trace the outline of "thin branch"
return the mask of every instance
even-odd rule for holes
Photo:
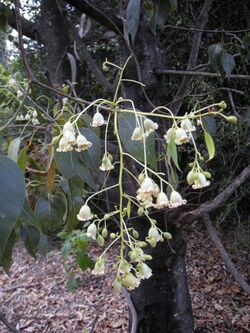
[[[227,252],[224,247],[220,239],[216,230],[212,224],[209,214],[205,213],[203,215],[203,220],[207,228],[209,234],[218,251],[226,266],[229,271],[233,276],[235,280],[238,284],[246,293],[250,294],[250,286],[245,280],[235,266]]]
[[[188,76],[184,76],[178,90],[170,107],[174,115],[178,114],[178,112],[181,106],[183,101],[184,100],[179,98],[182,97],[187,94],[189,88],[192,81],[192,77]],[[187,68],[187,70],[191,69],[196,66],[196,64],[200,47],[201,39],[202,35],[202,31],[196,31],[193,38],[193,41],[189,57]],[[205,0],[201,11],[197,21],[197,28],[201,30],[203,29],[206,24],[208,20],[208,17],[212,2],[212,0]]]
[[[2,321],[7,328],[12,332],[17,333],[21,333],[21,331],[17,330],[14,325],[9,322],[5,317],[3,314],[3,313],[0,312],[0,321]]]
[[[25,36],[32,39],[32,40],[36,40],[40,42],[41,40],[39,32],[39,26],[35,23],[31,21],[24,18],[25,17],[20,16],[20,20],[23,28],[23,32]],[[17,29],[17,26],[15,10],[13,9],[11,9],[7,6],[1,3],[1,6],[3,6],[3,8],[7,10],[8,20],[8,25],[14,29],[18,30]]]
[[[16,23],[17,27],[18,34],[19,46],[21,53],[22,60],[27,77],[30,83],[31,81],[32,83],[33,76],[32,72],[29,66],[27,55],[25,51],[24,45],[23,43],[22,24],[20,14],[20,6],[21,8],[20,1],[18,0],[14,0],[15,6]]]
[[[156,69],[155,72],[155,74],[160,75],[176,75],[195,76],[201,76],[211,78],[217,78],[220,76],[216,73],[207,72],[203,72],[188,70],[179,70],[161,69]],[[236,74],[232,74],[231,73],[230,78],[235,79],[250,80],[250,75]]]
[[[241,118],[240,114],[237,112],[233,98],[232,93],[229,89],[228,92],[228,94],[231,105],[233,111],[237,117]]]
[[[250,29],[249,28],[237,30],[228,30],[220,29],[222,30],[217,29],[213,30],[207,29],[202,29],[190,27],[184,27],[169,25],[165,25],[164,28],[169,28],[178,30],[182,30],[190,32],[195,32],[212,33],[242,33],[250,31]]]
[[[67,0],[67,3],[71,5],[81,12],[86,14],[88,16],[107,28],[122,36],[122,26],[121,22],[117,17],[112,15],[109,12],[109,15],[106,15],[104,10],[103,9],[99,9],[89,2],[85,0],[80,1],[78,0]]]
[[[200,205],[198,208],[188,212],[184,212],[178,219],[176,223],[177,223],[178,226],[183,226],[191,224],[199,219],[204,215],[202,214],[207,214],[215,210],[223,205],[239,187],[245,183],[250,177],[250,165],[243,170],[239,176],[237,176],[227,188],[216,196],[212,201],[206,202]]]
[[[89,68],[91,70],[95,77],[102,86],[104,90],[105,90],[109,93],[113,93],[114,92],[114,88],[112,84],[107,80],[100,69],[97,65],[95,61],[92,57],[86,46],[82,40],[78,37],[76,35],[76,41],[80,50],[83,60],[85,61]]]

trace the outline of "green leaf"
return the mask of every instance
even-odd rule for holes
[[[213,69],[217,72],[221,73],[223,70],[222,66],[221,65],[222,47],[220,43],[216,44],[214,44],[209,47],[208,50],[208,54],[210,63]]]
[[[28,225],[22,225],[20,228],[20,237],[23,241],[26,249],[29,254],[34,257],[35,257],[35,250],[37,249],[40,239],[40,234],[38,230],[32,226]]]
[[[17,164],[24,173],[26,166],[26,165],[28,161],[27,153],[28,149],[28,146],[26,146],[22,148],[20,152],[17,160]]]
[[[12,254],[14,245],[18,239],[16,232],[13,229],[5,245],[4,251],[1,257],[0,258],[0,267],[1,265],[8,274],[9,270],[9,269],[11,265]]]
[[[230,76],[232,72],[235,67],[235,61],[234,56],[226,52],[222,55],[221,60],[221,64],[225,73],[226,73],[228,79],[230,79]]]
[[[1,263],[3,260],[3,256],[5,252],[5,248],[12,232],[16,225],[17,219],[22,209],[24,203],[25,197],[25,187],[24,176],[21,171],[18,167],[13,161],[8,158],[4,156],[0,156],[0,221],[0,257]]]
[[[150,13],[151,16],[149,26],[150,30],[155,34],[156,32],[156,28],[157,26],[162,29],[163,28],[167,18],[169,14],[177,9],[177,0],[157,0],[154,6],[153,14]]]
[[[6,32],[7,28],[8,20],[8,11],[7,7],[6,7],[2,4],[0,4],[0,34],[2,30],[3,31]]]
[[[79,252],[76,257],[76,261],[79,266],[83,272],[85,270],[88,268],[93,268],[94,266],[94,262],[90,259],[86,253],[80,252]]]
[[[17,162],[18,158],[18,153],[21,141],[20,137],[13,139],[10,144],[8,148],[8,152],[7,154],[9,158],[15,162]]]
[[[171,166],[171,160],[173,160],[174,164],[177,168],[180,172],[181,171],[179,167],[178,161],[178,157],[176,145],[175,140],[175,129],[172,129],[171,134],[169,136],[169,140],[167,144],[167,150],[168,162]]]
[[[131,37],[132,43],[134,43],[134,40],[139,26],[140,18],[140,8],[141,0],[130,0],[127,7],[126,12],[126,17],[127,23],[128,33]]]
[[[83,163],[83,161],[81,161],[81,154],[74,151],[70,151],[72,152],[55,152],[55,158],[58,170],[59,170],[64,178],[67,179],[71,178],[78,175],[93,189],[95,189],[96,185],[92,178],[91,174],[88,168]]]
[[[118,117],[119,133],[122,142],[128,153],[129,153],[134,157],[143,163],[144,161],[143,143],[140,141],[135,141],[131,140],[132,134],[136,126],[135,115],[127,113],[123,112],[125,113],[120,113]],[[155,137],[153,132],[146,139],[146,145],[147,161],[150,166],[155,170],[157,166],[156,154],[155,149]]]
[[[101,156],[101,147],[100,140],[96,134],[91,129],[85,128],[81,128],[80,131],[92,144],[90,148],[87,150],[80,153],[81,158],[84,163],[90,170],[94,170],[98,175],[99,173],[100,162]]]
[[[64,221],[65,209],[66,209],[65,204],[62,198],[62,196],[58,195],[54,195],[49,198],[45,197],[41,197],[37,202],[35,208],[35,214],[39,222],[44,233],[47,234],[50,232],[63,225]]]
[[[215,148],[213,140],[211,136],[208,132],[204,131],[204,137],[207,149],[209,155],[209,159],[207,160],[209,160],[213,159],[215,152]]]
[[[78,223],[77,217],[76,216],[78,213],[80,209],[83,204],[83,192],[84,186],[83,181],[80,176],[76,176],[74,177],[69,179],[68,182],[67,200],[68,202],[68,213],[66,227],[67,231],[72,231]]]
[[[216,134],[217,130],[217,126],[215,118],[212,116],[208,116],[210,115],[206,116],[202,118],[202,122],[203,126],[208,133],[212,136],[214,136]]]

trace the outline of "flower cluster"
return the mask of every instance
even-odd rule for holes
[[[194,168],[188,173],[187,177],[187,181],[189,185],[192,185],[192,188],[195,189],[200,189],[204,187],[206,187],[210,185],[210,181],[206,179],[211,177],[211,174],[208,172],[204,172],[201,170],[197,170]]]
[[[148,137],[150,133],[151,133],[158,129],[158,124],[150,119],[148,118],[146,118],[143,123],[144,127],[140,126],[137,126],[134,130],[132,134],[131,140],[136,141],[142,141],[144,137],[145,138]]]
[[[29,121],[33,124],[31,125],[39,125],[40,123],[38,119],[37,118],[38,114],[36,110],[29,110],[25,115],[21,114],[16,117],[16,121]]]
[[[59,146],[57,149],[58,152],[68,152],[74,150],[73,146],[75,146],[75,151],[80,152],[86,150],[90,147],[91,147],[92,143],[88,141],[86,137],[79,132],[77,136],[76,137],[76,132],[74,126],[71,122],[70,123],[69,121],[65,123],[64,128],[63,126],[62,136],[59,142]]]
[[[157,209],[167,208],[167,207],[171,208],[175,208],[186,203],[186,200],[182,199],[180,193],[174,190],[172,190],[169,200],[166,193],[159,189],[158,185],[149,177],[147,177],[149,176],[145,177],[141,184],[140,188],[137,190],[137,194],[136,198],[140,203],[143,208],[146,208],[153,207]],[[156,200],[155,204],[154,201],[154,197]]]

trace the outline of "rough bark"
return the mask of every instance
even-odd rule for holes
[[[158,244],[156,248],[147,248],[148,252],[153,256],[153,260],[149,264],[153,272],[153,276],[149,279],[142,282],[139,288],[131,292],[131,298],[137,311],[137,333],[193,333],[193,321],[191,303],[188,289],[185,262],[186,245],[183,238],[183,234],[181,230],[172,229],[173,240],[169,243],[166,241],[162,243]],[[145,230],[145,221],[142,221],[140,228]]]
[[[66,54],[70,44],[68,27],[65,19],[63,10],[61,8],[59,0],[58,1],[42,0],[41,5],[41,15],[40,26],[42,27],[41,36],[42,43],[44,44],[46,67],[47,74],[50,82],[52,85],[58,84],[60,85],[70,78],[70,70],[69,65]]]

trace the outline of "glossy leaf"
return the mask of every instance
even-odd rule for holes
[[[0,156],[0,218],[0,260],[3,261],[3,256],[5,252],[5,248],[12,232],[15,228],[17,219],[22,210],[25,198],[25,187],[24,176],[18,166],[9,158],[4,156]]]
[[[215,148],[213,140],[211,136],[208,132],[204,131],[204,137],[208,153],[209,157],[208,161],[209,160],[213,159],[215,152]]]
[[[212,67],[216,72],[220,72],[221,74],[222,69],[221,65],[222,47],[220,43],[216,44],[214,44],[209,47],[208,50],[208,54],[210,63]]]
[[[215,118],[211,116],[206,116],[202,118],[202,122],[203,126],[208,133],[212,136],[214,136],[216,134],[217,130],[217,126]]]
[[[226,52],[222,55],[221,60],[221,64],[226,74],[228,79],[230,79],[230,76],[232,72],[235,67],[235,61],[234,56]]]
[[[26,146],[22,148],[20,152],[17,160],[17,164],[24,173],[26,166],[26,165],[28,161],[27,153],[28,149],[28,146]]]
[[[64,201],[63,202],[62,196],[58,195],[54,195],[49,198],[45,197],[40,198],[37,202],[35,208],[35,214],[39,222],[44,233],[47,234],[51,231],[56,229],[64,224],[64,220],[65,210],[66,209]]]
[[[131,37],[132,43],[134,43],[135,37],[139,26],[140,18],[140,10],[141,0],[130,0],[127,7],[126,12],[126,17],[127,23],[128,33]]]
[[[16,232],[13,229],[11,233],[9,236],[8,240],[7,240],[5,245],[4,250],[0,258],[0,267],[1,265],[8,274],[9,270],[9,269],[11,265],[11,261],[12,257],[13,248],[15,244],[18,239]]]
[[[167,150],[168,162],[171,166],[171,159],[174,163],[174,164],[180,172],[180,170],[178,162],[178,158],[177,149],[175,141],[175,129],[172,129],[170,136],[169,134],[169,139],[167,145]]]
[[[132,134],[136,126],[135,118],[133,114],[124,113],[120,113],[118,117],[119,129],[119,133],[122,142],[128,153],[129,153],[134,157],[138,159],[139,161],[144,162],[143,142],[139,141],[135,141],[131,140]],[[155,140],[154,133],[151,133],[146,139],[146,146],[147,160],[149,165],[154,169],[156,169],[157,164],[155,148]]]
[[[8,153],[7,154],[9,158],[15,162],[17,162],[18,158],[18,154],[21,141],[20,137],[13,139],[9,145],[8,149]]]

